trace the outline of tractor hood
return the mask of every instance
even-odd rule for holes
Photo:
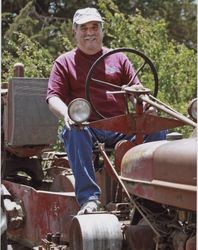
[[[164,204],[176,207],[196,211],[196,177],[197,155],[197,138],[182,139],[174,141],[164,141],[152,142],[139,145],[129,150],[122,159],[121,170],[121,178],[124,182],[130,194],[136,195],[146,199],[152,200]]]

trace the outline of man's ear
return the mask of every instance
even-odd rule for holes
[[[74,38],[76,33],[75,29],[72,29],[72,34]]]

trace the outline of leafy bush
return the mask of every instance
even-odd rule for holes
[[[24,64],[25,68],[25,77],[49,77],[49,73],[52,65],[53,59],[51,55],[48,50],[40,46],[39,42],[33,41],[26,35],[22,33],[14,32],[15,41],[5,39],[6,45],[2,54],[3,55],[2,64],[2,81],[6,81],[13,76],[13,68],[14,64],[19,62]]]

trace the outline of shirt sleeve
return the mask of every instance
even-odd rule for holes
[[[69,100],[69,89],[68,72],[67,65],[64,65],[63,67],[63,62],[62,64],[61,60],[56,60],[53,65],[52,68],[49,79],[48,83],[47,96],[46,100],[48,103],[49,98],[55,96],[59,97],[63,102],[67,104]]]

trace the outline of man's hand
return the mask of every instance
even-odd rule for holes
[[[71,126],[73,123],[71,119],[70,119],[68,115],[67,114],[64,118],[64,122],[67,129],[70,130],[71,130]]]
[[[66,105],[59,97],[55,96],[54,96],[50,98],[49,98],[48,102],[49,104],[49,108],[53,114],[57,116],[59,119],[63,119],[66,127],[67,129],[71,130],[71,124],[73,124],[73,123],[69,117],[68,114],[68,109]]]
[[[145,111],[146,114],[151,114],[157,116],[158,114],[157,109],[155,107],[151,106],[145,109]]]
[[[156,108],[152,106],[149,106],[151,105],[146,102],[144,102],[144,109],[145,113],[155,115],[157,116],[157,112],[158,113]],[[149,99],[149,96],[147,95],[145,95],[146,99]]]

